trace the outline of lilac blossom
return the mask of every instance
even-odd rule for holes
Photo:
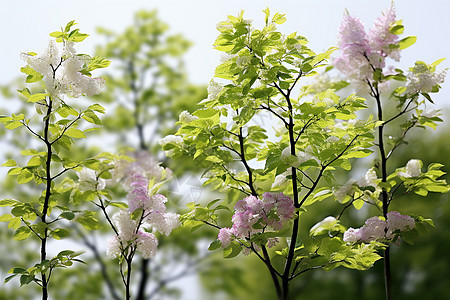
[[[400,52],[399,48],[394,48],[388,46],[397,44],[399,40],[398,36],[390,31],[392,25],[396,20],[396,13],[395,8],[393,2],[390,7],[379,17],[375,20],[373,28],[369,31],[368,35],[370,46],[372,51],[376,51],[379,55],[385,57],[389,57],[395,60],[395,61],[399,61],[400,57]]]
[[[231,219],[233,224],[231,228],[223,228],[219,231],[218,238],[224,248],[229,246],[233,238],[244,239],[250,239],[255,234],[265,232],[266,228],[270,227],[276,230],[280,230],[284,224],[294,216],[295,210],[292,199],[282,193],[263,193],[262,200],[255,196],[249,196],[237,202],[235,206],[235,212]],[[267,245],[269,247],[274,246],[279,240],[270,238]],[[259,248],[259,245],[254,245],[256,252]]]
[[[395,237],[395,233],[399,231],[400,232],[411,230],[415,228],[415,222],[413,218],[406,215],[402,215],[396,211],[392,211],[387,214],[386,220],[376,216],[367,219],[364,226],[358,229],[350,228],[344,233],[343,240],[345,242],[365,242],[378,241],[391,240]]]
[[[400,57],[399,48],[390,46],[397,44],[399,40],[398,36],[390,31],[391,27],[396,21],[395,7],[392,4],[374,23],[373,28],[366,34],[363,23],[357,18],[352,16],[347,12],[345,12],[343,20],[339,30],[339,45],[342,51],[341,55],[333,61],[335,67],[357,85],[357,86],[372,80],[374,69],[385,69],[385,58],[388,57],[398,61]]]

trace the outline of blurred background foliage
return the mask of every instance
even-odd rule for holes
[[[183,66],[183,57],[191,43],[178,34],[169,34],[169,26],[158,18],[156,11],[141,11],[135,14],[134,23],[118,34],[102,27],[99,31],[106,41],[98,46],[97,54],[113,61],[105,76],[107,82],[105,92],[93,99],[107,108],[102,129],[92,133],[87,142],[71,150],[81,159],[93,156],[102,151],[130,151],[144,150],[175,172],[165,191],[172,204],[170,209],[183,212],[185,202],[215,197],[206,191],[199,192],[200,176],[191,160],[187,158],[180,164],[166,159],[157,142],[159,138],[175,132],[179,114],[185,110],[192,112],[199,101],[207,97],[206,87],[191,84]],[[136,260],[135,299],[191,299],[194,287],[190,284],[174,284],[185,276],[195,274],[200,282],[195,288],[202,299],[275,299],[271,280],[264,266],[253,256],[224,260],[220,252],[207,254],[207,244],[215,238],[214,233],[205,229],[192,232],[179,228],[168,237],[160,237],[160,244],[157,257],[151,261]],[[420,211],[422,216],[432,218],[437,227],[413,246],[400,242],[400,247],[392,246],[393,288],[397,299],[448,299],[447,281],[450,277],[450,205],[447,194],[430,194],[425,198],[414,195],[393,204],[391,209],[407,214]],[[82,256],[88,265],[79,265],[61,272],[52,282],[53,299],[117,299],[121,292],[116,262],[106,259],[104,243],[110,235],[100,221],[97,233],[88,235],[84,228],[71,228],[72,234],[67,244],[87,252]],[[384,287],[381,274],[383,267],[380,260],[373,269],[365,272],[339,269],[328,272],[319,270],[306,273],[292,285],[292,299],[383,299]],[[450,128],[445,124],[435,132],[416,130],[409,138],[409,144],[401,147],[392,159],[391,165],[404,166],[410,158],[420,158],[426,166],[433,162],[443,163],[445,172],[450,172]],[[11,266],[29,265],[37,259],[34,241],[12,242],[12,232],[0,225],[0,273],[3,279]],[[7,132],[1,126],[0,131],[3,159],[12,158],[20,160],[19,151],[31,147],[24,131]],[[302,215],[300,236],[308,236],[309,228],[328,215],[337,216],[342,208],[338,208],[330,201],[329,205],[322,202],[319,210],[312,206],[309,214]],[[1,87],[3,98],[0,109],[2,114],[26,110],[14,91],[24,85],[21,78]],[[38,191],[25,184],[18,186],[3,173],[1,184],[2,196],[23,199]],[[20,290],[16,281],[0,287],[0,299],[35,299],[38,294],[31,285]],[[343,223],[358,225],[364,221],[364,215],[347,212]],[[137,290],[144,283],[146,294],[139,298]],[[115,192],[118,198],[126,196],[119,190]],[[367,216],[373,215],[373,211],[367,210]],[[344,172],[341,178],[348,178]]]

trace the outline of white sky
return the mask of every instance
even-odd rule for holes
[[[279,27],[282,32],[289,33],[296,31],[309,39],[311,48],[317,52],[336,45],[337,30],[344,11],[347,7],[351,14],[358,16],[366,24],[366,28],[370,28],[375,18],[390,5],[390,0],[371,1],[367,0],[231,0],[224,1],[198,0],[177,1],[173,0],[87,0],[67,1],[45,0],[0,0],[0,67],[0,83],[6,83],[20,74],[19,70],[23,63],[18,56],[21,51],[42,51],[48,42],[50,32],[57,30],[71,20],[76,20],[80,31],[91,35],[79,48],[79,52],[93,53],[93,47],[102,41],[96,34],[95,28],[99,26],[119,31],[131,23],[134,12],[140,9],[158,9],[160,18],[170,25],[172,33],[181,33],[195,44],[185,57],[187,67],[191,80],[196,83],[206,83],[211,79],[215,66],[219,63],[220,53],[211,46],[217,35],[215,25],[229,14],[235,15],[243,8],[246,18],[254,20],[256,24],[261,24],[263,17],[262,9],[269,7],[272,12],[286,13],[287,22]],[[429,63],[437,59],[450,56],[448,33],[450,29],[450,19],[448,15],[450,8],[450,1],[442,0],[430,0],[425,3],[423,0],[395,0],[398,17],[404,20],[405,35],[416,35],[418,39],[417,43],[403,52],[402,66],[406,68],[419,59]],[[450,64],[450,58],[441,65],[447,68]],[[438,98],[450,95],[445,89]]]

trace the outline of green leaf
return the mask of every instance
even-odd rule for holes
[[[117,207],[123,209],[127,209],[128,207],[128,205],[124,202],[109,202],[109,205]]]
[[[70,220],[74,219],[75,215],[73,212],[64,212],[60,214],[60,217],[65,219]]]
[[[22,274],[27,273],[29,272],[25,269],[20,267],[15,267],[11,269],[7,272],[9,273],[18,274]]]
[[[447,58],[442,58],[440,59],[439,59],[434,62],[430,65],[430,68],[432,68],[438,65],[446,59]]]
[[[26,275],[22,275],[20,278],[20,286],[26,285],[33,281],[35,278],[34,276]]]
[[[55,31],[51,33],[50,34],[51,37],[59,38],[64,35],[64,33],[60,31]]]
[[[17,177],[17,181],[19,184],[23,184],[28,182],[32,180],[33,178],[33,174],[29,171],[26,169],[22,169],[18,175]]]
[[[10,214],[6,214],[1,216],[0,217],[0,222],[8,222],[13,218],[15,218]]]
[[[285,14],[283,14],[275,13],[275,14],[272,19],[272,23],[273,22],[277,24],[282,24],[286,22],[286,19]]]
[[[31,167],[40,166],[41,164],[41,160],[40,156],[34,156],[28,161],[27,166],[27,167]]]
[[[8,228],[12,228],[12,229],[16,230],[20,227],[21,223],[21,219],[18,217],[14,217],[16,218],[13,218],[9,221]]]
[[[88,107],[88,110],[96,111],[103,114],[104,112],[105,114],[105,108],[103,107],[99,104],[93,104]]]
[[[25,156],[30,155],[34,155],[38,154],[38,151],[34,149],[25,149],[27,150],[22,150],[20,153]]]
[[[68,128],[65,132],[64,134],[70,137],[75,138],[86,138],[86,136],[81,130],[74,128]]]
[[[17,128],[23,125],[20,121],[15,121],[15,120],[10,122],[4,127],[7,129],[12,130]]]
[[[61,228],[57,228],[51,232],[51,236],[54,238],[59,240],[67,237],[71,235],[70,234],[69,231],[66,230]]]
[[[226,258],[231,258],[235,257],[240,253],[242,249],[241,245],[237,242],[236,241],[232,241],[230,245],[223,250],[223,257]]]
[[[364,203],[364,201],[360,199],[355,200],[353,203],[352,203],[354,207],[358,210],[359,210],[363,207]]]
[[[400,24],[396,25],[390,28],[390,33],[397,35],[398,35],[402,34],[404,30],[404,26]]]
[[[13,167],[17,165],[16,161],[12,159],[8,159],[5,163],[2,164],[2,166],[11,167]]]
[[[213,251],[216,250],[220,248],[222,244],[221,243],[217,238],[216,240],[211,243],[208,248],[209,251]]]
[[[398,44],[400,49],[405,49],[409,47],[415,43],[417,39],[417,37],[413,36],[409,36],[399,41]]]
[[[28,238],[31,233],[31,231],[27,226],[23,226],[18,228],[13,236],[13,239],[16,240],[23,240],[27,238]]]
[[[16,274],[14,275],[13,275],[6,277],[4,282],[5,284],[18,275]]]
[[[42,93],[38,93],[34,94],[29,97],[27,102],[29,102],[34,103],[45,99],[47,95],[48,94]]]

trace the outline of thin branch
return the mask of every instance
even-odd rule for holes
[[[262,104],[261,103],[261,107],[257,108],[253,108],[256,110],[260,110],[262,109],[267,110],[273,114],[277,117],[286,125],[288,124],[286,120],[280,115],[271,108],[267,106],[265,106]]]
[[[314,182],[310,176],[305,172],[299,169],[296,169],[299,171],[307,178],[312,182],[310,183],[314,183]]]
[[[66,168],[65,168],[57,174],[52,177],[51,179],[53,180],[57,178],[66,172],[70,170],[72,170],[80,166],[82,164],[80,163],[72,167]]]
[[[223,164],[222,167],[233,180],[239,183],[245,184],[246,185],[250,187],[249,183],[243,180],[237,179]],[[244,187],[240,186],[239,190],[244,189],[242,188]]]
[[[62,138],[62,137],[67,130],[76,122],[79,120],[80,120],[83,115],[82,113],[78,113],[80,114],[73,120],[65,126],[60,135],[51,142],[50,141],[50,145],[52,145]]]
[[[45,139],[37,133],[23,120],[21,122],[29,131],[31,133],[35,136],[41,140],[45,142]]]
[[[201,222],[202,222],[208,225],[220,230],[221,229],[223,229],[219,226],[214,224],[207,221],[202,220]],[[194,220],[199,221],[199,220],[194,219]]]
[[[333,264],[341,262],[345,261],[344,260],[340,260],[338,261],[334,261],[324,264],[317,266],[307,268],[290,277],[289,280],[291,280],[295,278],[305,272],[313,270],[322,268],[327,266]]]
[[[22,217],[20,218],[25,225],[41,240],[43,240],[43,239],[38,233],[34,231],[32,227],[30,226],[28,222],[26,222]]]

